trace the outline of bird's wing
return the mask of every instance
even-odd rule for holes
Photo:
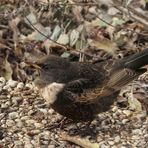
[[[105,81],[99,85],[95,88],[86,89],[82,89],[82,90],[79,94],[75,93],[79,91],[73,92],[75,91],[71,92],[71,95],[74,102],[80,102],[86,103],[88,104],[93,103],[104,97],[106,97],[112,95],[113,93],[118,91],[124,86],[131,81],[137,77],[141,74],[145,72],[145,69],[141,69],[138,71],[134,71],[130,69],[125,68],[117,71],[109,77],[109,80],[107,76],[107,78],[106,81]],[[79,88],[83,88],[83,85],[85,81],[82,84],[81,80],[79,83],[79,87],[77,87],[77,90],[79,90]]]
[[[81,79],[74,80],[66,84],[65,89],[64,87],[65,90],[70,92],[78,94],[76,93],[83,93],[83,89],[87,88],[89,84],[90,83],[88,79],[81,78]]]

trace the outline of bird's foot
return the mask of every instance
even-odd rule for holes
[[[56,128],[63,129],[65,125],[67,125],[73,122],[73,121],[69,119],[66,117],[63,118],[63,119],[56,121],[53,123],[51,124],[53,125],[49,125],[46,129],[48,130],[52,130]]]

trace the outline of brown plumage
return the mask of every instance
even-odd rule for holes
[[[71,62],[66,59],[59,57],[51,55],[42,59],[38,60],[37,64],[41,67],[40,75],[35,81],[36,86],[39,88],[40,92],[43,97],[52,108],[57,112],[62,115],[77,121],[81,120],[86,121],[92,120],[96,114],[109,110],[111,105],[114,103],[121,88],[145,72],[146,72],[146,69],[142,67],[148,64],[148,49],[143,50],[142,52],[121,60],[115,60],[117,61],[110,60],[106,62],[94,63],[96,64],[89,63]]]

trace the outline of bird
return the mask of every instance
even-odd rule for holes
[[[37,87],[41,95],[46,102],[53,110],[67,118],[71,119],[75,121],[92,121],[98,114],[109,110],[116,100],[121,89],[130,82],[134,80],[147,71],[145,67],[148,63],[148,48],[138,53],[125,58],[116,60],[110,59],[110,60],[93,63],[87,62],[72,62],[67,59],[57,56],[53,55],[49,55],[37,60],[35,63],[39,68],[39,75],[34,81],[35,86]]]

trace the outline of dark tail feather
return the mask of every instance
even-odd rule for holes
[[[135,70],[140,68],[148,64],[148,48],[139,53],[134,54],[134,55],[129,57],[128,59],[127,57],[125,64],[124,64],[126,68],[133,69]]]

